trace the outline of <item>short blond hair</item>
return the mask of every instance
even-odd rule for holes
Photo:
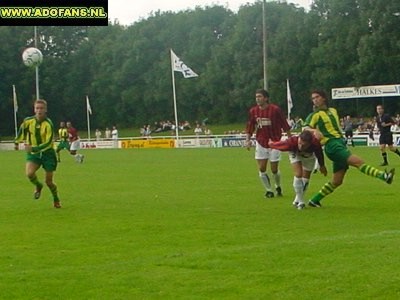
[[[35,99],[34,105],[38,104],[42,104],[45,105],[46,109],[47,107],[47,101],[43,99],[37,99],[36,101]]]

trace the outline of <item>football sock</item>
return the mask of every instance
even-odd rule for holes
[[[382,171],[376,168],[366,164],[364,164],[360,166],[359,169],[361,172],[372,177],[375,177],[385,181],[385,172]]]
[[[329,182],[325,184],[318,193],[315,194],[315,195],[309,200],[313,202],[318,202],[322,200],[325,197],[331,193],[336,189],[336,185],[335,187],[331,182]]]
[[[309,184],[309,180],[308,178],[304,178],[303,176],[302,180],[303,184],[303,192],[305,192],[308,188]]]
[[[304,190],[303,182],[302,178],[294,177],[293,181],[293,185],[296,196],[296,201],[299,202],[304,202],[303,197],[303,188]]]
[[[388,163],[387,158],[387,153],[385,152],[383,152],[382,155],[384,163]]]
[[[267,174],[260,171],[259,172],[259,176],[262,182],[262,183],[267,191],[271,191],[271,187],[270,180]]]
[[[400,156],[400,152],[397,148],[394,152],[398,155]]]
[[[40,183],[36,175],[32,178],[29,178],[30,182],[36,186],[38,188],[42,188],[43,185]]]
[[[56,184],[51,184],[53,185],[49,186],[49,188],[53,196],[53,200],[55,201],[59,201],[57,188]]]
[[[276,187],[280,187],[281,184],[281,180],[280,171],[275,172],[277,173],[272,173],[274,179],[275,185]]]

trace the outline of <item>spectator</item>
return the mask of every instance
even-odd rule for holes
[[[118,138],[118,128],[117,130],[116,126],[113,126],[111,133],[111,136],[113,140],[117,140]]]
[[[164,122],[162,126],[163,130],[164,131],[168,131],[173,129],[173,124],[168,120]]]
[[[155,133],[162,132],[163,130],[162,126],[162,122],[155,122],[154,125],[154,131]]]
[[[150,124],[148,124],[144,126],[144,130],[143,135],[145,137],[150,137],[151,132],[151,128]]]
[[[96,141],[100,141],[101,140],[102,132],[98,129],[96,129],[95,133]]]
[[[107,127],[106,126],[105,133],[105,139],[109,140],[111,137],[111,132],[109,128]]]
[[[191,125],[190,125],[189,121],[184,121],[182,126],[183,130],[187,130],[191,129]]]
[[[116,126],[113,126],[111,133],[111,137],[114,142],[114,148],[118,148],[118,130]]]
[[[200,124],[197,124],[194,130],[194,133],[198,136],[202,134],[203,132],[203,131]]]

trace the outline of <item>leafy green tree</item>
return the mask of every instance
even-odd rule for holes
[[[49,101],[50,115],[54,121],[71,120],[81,130],[86,130],[86,94],[89,98],[93,112],[91,119],[92,128],[110,127],[114,124],[120,127],[138,127],[158,121],[174,119],[170,48],[191,68],[200,75],[196,78],[184,79],[179,73],[175,73],[179,121],[188,120],[192,122],[207,118],[213,123],[245,122],[248,108],[254,104],[254,90],[263,86],[263,39],[262,0],[252,4],[243,5],[236,14],[220,5],[177,12],[154,12],[147,18],[125,27],[115,22],[106,27],[41,27],[37,27],[38,47],[44,53],[44,60],[39,69],[40,81],[40,96]],[[267,62],[269,90],[272,100],[286,110],[286,79],[289,79],[294,106],[291,115],[305,117],[311,110],[309,95],[311,88],[322,88],[328,91],[334,87],[386,84],[396,84],[400,67],[399,48],[400,2],[393,0],[315,0],[310,11],[282,2],[266,2]],[[0,77],[0,134],[11,136],[14,131],[12,96],[12,85],[16,84],[19,106],[18,119],[32,114],[32,103],[36,96],[35,70],[24,66],[21,59],[22,49],[34,45],[33,27],[0,27]],[[393,111],[399,111],[398,98],[370,100],[367,104],[361,100],[341,101],[334,103],[341,110],[351,114],[372,114],[375,102],[385,101]]]

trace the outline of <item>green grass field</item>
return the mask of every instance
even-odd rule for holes
[[[53,209],[49,190],[44,188],[41,200],[32,200],[33,187],[24,176],[24,152],[0,151],[0,160],[3,172],[0,208],[0,299],[7,299],[400,299],[400,211],[399,207],[400,178],[390,185],[366,176],[355,170],[350,170],[343,186],[323,201],[324,207],[299,211],[290,206],[294,196],[292,185],[293,178],[287,156],[283,154],[281,166],[284,197],[265,200],[252,152],[237,149],[180,149],[90,150],[83,151],[86,157],[85,163],[79,166],[65,151],[55,177],[63,204],[63,209]],[[373,165],[379,165],[380,155],[377,148],[355,147],[352,151],[360,155]],[[313,176],[308,193],[316,192],[328,179],[319,174]],[[389,153],[389,162],[400,170],[400,158]],[[43,178],[42,169],[38,174]]]

